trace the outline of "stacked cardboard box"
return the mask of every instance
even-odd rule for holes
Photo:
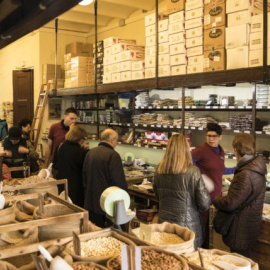
[[[226,21],[225,4],[226,6],[225,0],[209,0],[205,2],[204,9],[204,68],[204,72],[217,71],[225,69],[225,32]]]
[[[143,62],[145,54],[145,47],[143,46],[136,45],[136,40],[130,39],[125,39],[117,37],[110,37],[104,40],[104,57],[103,62],[104,66],[103,83],[118,82],[144,78]],[[138,61],[138,65],[134,63]],[[136,70],[136,76],[135,72]]]
[[[185,9],[185,25],[186,31],[189,31],[189,34],[186,40],[187,54],[188,59],[187,72],[188,74],[192,73],[203,72],[203,39],[202,30],[203,26],[204,4],[203,0],[186,0]],[[194,36],[191,34],[194,33]]]
[[[155,77],[156,67],[156,14],[152,12],[152,14],[145,16],[145,35],[146,39],[145,44],[145,78],[150,78]],[[160,15],[158,23],[158,43],[159,49],[158,47],[159,54],[158,52],[159,62],[159,76],[168,76],[170,75],[169,40],[169,25],[168,16]]]
[[[97,75],[97,84],[102,84],[103,82],[103,67],[104,49],[103,40],[98,42],[97,43],[97,54],[96,58],[97,64],[95,68],[97,69],[95,71]],[[94,57],[94,64],[95,62],[95,56],[96,50],[94,45],[93,51]]]
[[[43,64],[42,67],[42,82],[43,84],[47,84],[49,80],[55,79],[55,65],[53,64]],[[57,78],[60,79],[61,79],[61,73],[62,73],[61,69],[61,65],[57,65]]]

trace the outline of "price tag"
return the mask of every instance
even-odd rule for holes
[[[256,106],[256,109],[262,109],[262,106]]]
[[[181,128],[178,124],[177,128],[180,129]]]
[[[94,124],[94,122],[91,122],[91,124]]]
[[[250,134],[250,131],[246,130],[246,131],[243,132],[249,134]]]
[[[268,131],[265,132],[266,135],[270,135],[270,132]]]
[[[147,127],[147,125],[145,124],[143,124],[143,127]]]
[[[188,129],[188,126],[184,126],[184,129]]]
[[[212,107],[208,106],[205,106],[205,109],[210,109]]]
[[[254,133],[258,134],[262,134],[262,131],[257,131]]]
[[[227,107],[225,106],[220,106],[221,109],[225,109]]]
[[[201,127],[199,127],[198,130],[203,130],[203,128]]]
[[[197,107],[196,106],[192,106],[192,109],[196,109]]]
[[[245,108],[249,109],[252,109],[252,106],[248,106]]]
[[[240,133],[240,131],[238,130],[234,130],[234,133]]]
[[[161,125],[156,125],[156,127],[161,128]]]
[[[235,106],[229,106],[229,109],[235,109]]]
[[[122,126],[122,123],[119,123],[120,126]]]
[[[178,109],[182,109],[182,106],[178,106]]]
[[[244,106],[238,106],[238,109],[244,109]]]
[[[163,106],[163,109],[167,109],[169,107],[167,106]]]
[[[174,128],[174,126],[170,126],[170,128]]]
[[[138,105],[137,107],[136,105],[135,109],[139,109]]]
[[[213,106],[213,109],[218,109],[220,107],[216,106]]]
[[[267,109],[270,109],[270,106],[267,106]]]
[[[159,109],[162,107],[158,106],[155,108]]]
[[[130,126],[129,122],[127,125],[128,126]]]
[[[234,155],[233,159],[236,160],[236,157]]]
[[[149,148],[149,146],[147,145],[145,145],[145,148]]]
[[[195,127],[191,127],[192,131],[193,130],[197,129]]]
[[[163,125],[163,128],[167,128],[167,125]]]
[[[118,142],[119,146],[121,143],[122,142]]]
[[[151,127],[155,127],[155,125],[150,125]]]
[[[141,109],[145,109],[144,105],[143,107],[142,105]]]
[[[149,105],[148,109],[152,109],[154,107],[150,106]]]
[[[135,124],[136,128],[138,125],[139,124]]]
[[[190,109],[190,106],[185,106],[186,109]]]
[[[141,147],[141,145],[138,145],[138,147]]]
[[[153,146],[153,149],[157,149],[157,146]]]
[[[173,109],[175,107],[173,106],[169,106],[170,109]]]
[[[163,149],[162,147],[162,150],[166,150],[165,146]]]

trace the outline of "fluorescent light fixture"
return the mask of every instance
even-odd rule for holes
[[[79,1],[79,5],[83,5],[84,6],[89,5],[94,1],[92,0],[84,0],[80,2]]]

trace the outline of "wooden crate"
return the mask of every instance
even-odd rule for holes
[[[67,222],[73,220],[80,220],[80,231],[81,233],[89,231],[88,211],[84,209],[58,197],[52,194],[46,192],[42,195],[47,199],[51,199],[56,202],[65,206],[75,212],[67,215],[65,215],[34,220],[17,223],[8,224],[0,226],[0,233],[20,230],[36,227],[40,227],[55,224],[59,222]],[[41,195],[37,193],[29,194],[15,196],[12,198],[10,198],[10,201],[36,199],[40,198]]]

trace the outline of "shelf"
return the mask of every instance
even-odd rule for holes
[[[270,73],[269,67],[267,67],[266,74],[264,74],[263,67],[258,67],[254,68],[250,68],[230,70],[210,72],[199,73],[184,75],[164,77],[159,77],[157,81],[158,81],[158,89],[171,89],[183,87],[195,87],[207,85],[225,85],[233,83],[259,82],[263,82],[264,75],[266,75],[269,77]],[[97,85],[97,93],[116,93],[134,91],[139,91],[156,89],[156,78],[147,79],[121,82],[107,84],[103,84]],[[84,87],[65,88],[58,89],[56,94],[52,91],[51,95],[61,96],[80,95],[95,94],[95,86],[86,86]]]

